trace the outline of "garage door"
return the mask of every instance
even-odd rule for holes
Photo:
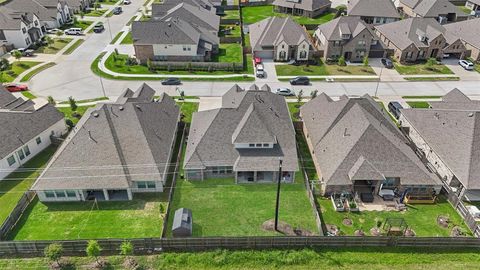
[[[379,50],[375,51],[370,51],[369,54],[369,58],[380,58],[384,57],[384,51],[382,50]]]
[[[256,57],[259,57],[263,59],[273,59],[274,52],[272,51],[256,51],[255,54]]]

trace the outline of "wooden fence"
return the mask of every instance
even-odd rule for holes
[[[465,223],[469,228],[472,232],[475,237],[480,237],[480,226],[476,221],[475,219],[470,213],[464,204],[454,192],[452,191],[447,190],[448,195],[447,196],[448,200],[464,220]]]
[[[3,223],[0,228],[0,241],[6,239],[6,238],[9,233],[14,227],[29,205],[35,198],[36,197],[36,193],[32,191],[26,191],[22,196],[15,207],[10,213]]]
[[[404,237],[340,236],[336,237],[320,236],[301,237],[291,236],[268,236],[264,237],[215,237],[193,238],[173,238],[169,239],[161,238],[129,239],[133,246],[136,254],[149,254],[167,251],[202,251],[218,249],[227,249],[231,250],[246,249],[253,249],[257,250],[268,249],[295,249],[309,247],[408,247],[431,248],[454,249],[463,248],[480,249],[480,239],[463,237],[458,238],[442,237]],[[24,241],[0,242],[0,256],[43,256],[43,251],[45,247],[52,243],[58,243],[62,244],[65,255],[69,256],[78,255],[84,255],[88,240],[76,240],[74,241]],[[98,242],[102,249],[102,255],[118,254],[123,239],[97,239]]]

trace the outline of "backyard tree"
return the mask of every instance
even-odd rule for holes
[[[100,246],[96,240],[89,240],[87,245],[86,252],[88,257],[90,257],[94,258],[97,264],[100,264],[98,257],[99,257],[102,250]]]
[[[120,255],[121,255],[125,256],[124,265],[125,268],[128,269],[136,269],[138,268],[138,264],[135,259],[130,256],[133,255],[134,248],[132,243],[129,241],[124,241],[120,246]]]
[[[185,94],[183,90],[181,91],[180,92],[180,100],[184,100],[185,98]]]
[[[313,99],[317,97],[318,91],[319,90],[315,90],[311,91],[310,95],[311,99]]]
[[[78,107],[76,103],[76,101],[71,95],[68,99],[69,104],[72,112],[75,112],[76,111]]]
[[[338,65],[341,66],[346,66],[346,61],[344,56],[342,56],[338,58]]]
[[[22,53],[20,51],[16,50],[14,51],[13,51],[12,55],[17,61],[21,59],[22,55]]]
[[[44,254],[46,258],[52,262],[54,262],[59,266],[60,266],[60,262],[59,261],[63,254],[63,246],[59,243],[53,243],[49,245],[44,249]]]

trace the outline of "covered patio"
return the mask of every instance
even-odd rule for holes
[[[278,178],[278,172],[272,171],[236,171],[235,174],[236,183],[269,183],[276,182]],[[287,183],[293,182],[295,172],[282,172],[282,182],[289,182]]]

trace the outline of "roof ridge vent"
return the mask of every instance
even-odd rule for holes
[[[97,112],[93,112],[92,116],[93,115],[96,119],[97,118],[99,117],[99,113]]]

